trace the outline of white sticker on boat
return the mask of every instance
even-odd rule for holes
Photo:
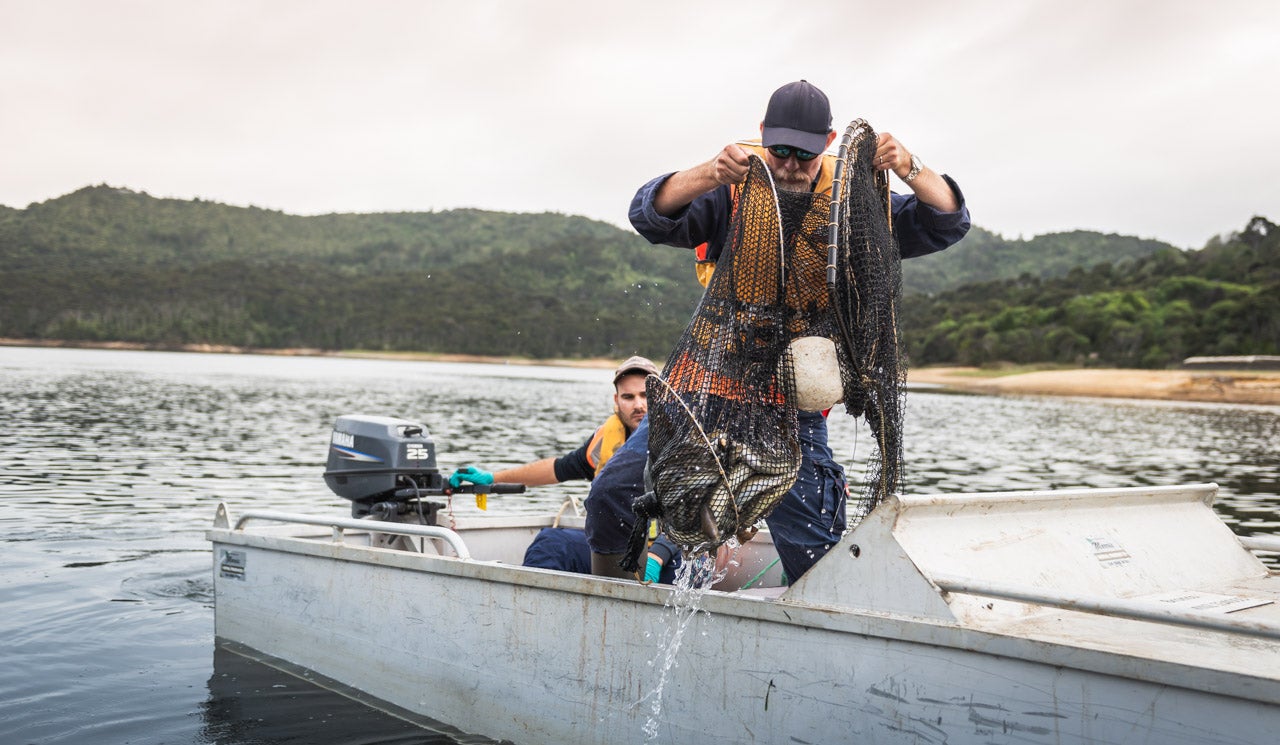
[[[1190,590],[1186,591],[1175,591],[1142,596],[1141,599],[1148,600],[1187,609],[1213,613],[1229,613],[1275,602],[1269,599],[1217,594]]]
[[[1094,557],[1105,567],[1123,566],[1129,563],[1133,557],[1126,550],[1112,539],[1103,537],[1086,537],[1085,539],[1091,547]]]
[[[232,579],[244,580],[245,576],[246,556],[244,551],[221,549],[219,557],[219,565],[221,577]]]

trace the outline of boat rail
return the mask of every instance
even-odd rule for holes
[[[462,537],[454,531],[444,527],[372,521],[352,518],[330,517],[321,517],[296,513],[258,510],[252,510],[241,514],[230,529],[236,531],[243,531],[246,524],[253,520],[262,520],[292,524],[312,525],[331,528],[334,543],[343,543],[344,530],[352,530],[437,539],[447,542],[458,559],[470,559],[471,555]],[[222,528],[227,526],[225,506],[220,505],[218,511],[223,520]]]
[[[1163,605],[1155,601],[1119,598],[1062,592],[1051,592],[1038,588],[1013,585],[943,574],[935,574],[930,578],[936,586],[949,593],[960,593],[1033,604],[1087,613],[1111,615],[1133,619],[1195,628],[1225,631],[1272,639],[1280,639],[1280,626],[1263,622],[1249,621]]]
[[[1280,552],[1280,537],[1274,536],[1241,536],[1239,539],[1244,548],[1254,551]]]

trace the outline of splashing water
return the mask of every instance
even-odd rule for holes
[[[636,707],[649,701],[650,713],[643,728],[647,741],[654,741],[658,736],[661,717],[663,692],[671,670],[679,666],[678,657],[685,633],[699,613],[710,615],[700,606],[705,593],[725,576],[729,568],[738,564],[737,554],[741,544],[732,537],[721,549],[727,549],[727,560],[718,568],[715,555],[704,552],[685,560],[677,570],[671,594],[664,605],[670,612],[664,612],[658,657],[648,664],[657,667],[658,675],[654,688],[637,702]]]

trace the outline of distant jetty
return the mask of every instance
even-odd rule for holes
[[[1248,355],[1244,356],[1205,356],[1185,358],[1181,367],[1188,369],[1217,370],[1280,370],[1280,356],[1268,355]]]

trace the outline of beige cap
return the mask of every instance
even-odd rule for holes
[[[633,356],[625,361],[616,369],[613,382],[615,386],[624,375],[634,373],[652,374],[657,375],[658,371],[654,363],[648,359],[640,356]]]

